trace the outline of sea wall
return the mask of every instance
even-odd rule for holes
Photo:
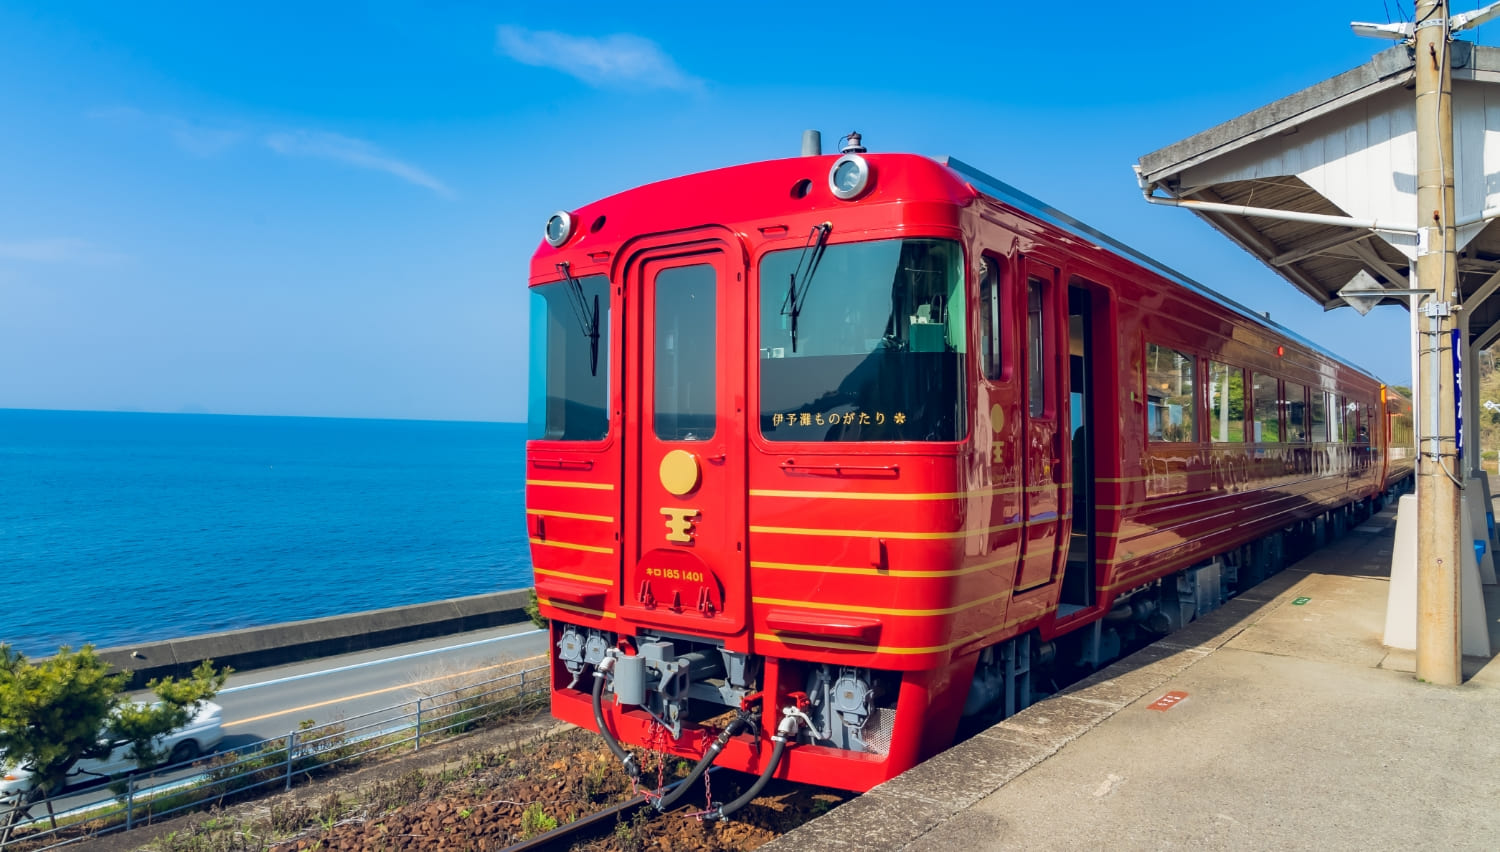
[[[129,688],[138,688],[154,677],[186,675],[205,659],[243,671],[526,621],[525,607],[529,600],[529,588],[279,624],[99,650],[98,655],[119,669],[133,672]]]

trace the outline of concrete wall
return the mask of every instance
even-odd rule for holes
[[[141,688],[151,678],[186,675],[205,659],[243,671],[525,621],[524,609],[529,599],[530,588],[393,608],[209,634],[97,651],[99,656],[120,669],[134,672],[129,688]]]

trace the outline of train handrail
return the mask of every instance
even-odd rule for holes
[[[849,475],[875,475],[888,474],[892,476],[899,476],[899,465],[854,465],[836,462],[830,463],[799,463],[792,458],[780,463],[780,467],[788,473],[829,474],[836,476]]]

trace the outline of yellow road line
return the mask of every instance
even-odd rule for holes
[[[345,701],[350,701],[455,678],[504,667],[513,666],[515,662],[504,662],[481,667],[466,671],[447,674],[409,683],[342,697],[230,722],[224,722],[222,726],[226,728],[255,722],[286,715],[303,712]]]

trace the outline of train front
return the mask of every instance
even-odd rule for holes
[[[528,529],[541,612],[551,621],[553,714],[601,733],[633,772],[641,769],[629,746],[777,778],[863,790],[907,768],[951,739],[975,660],[954,655],[998,613],[973,604],[988,577],[965,480],[972,477],[970,350],[961,223],[974,193],[941,165],[918,156],[851,154],[748,164],[647,185],[553,217],[531,265],[529,436],[526,477]]]

